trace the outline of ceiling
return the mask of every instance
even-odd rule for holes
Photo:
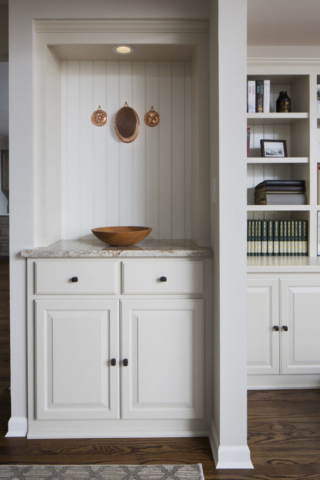
[[[113,45],[89,44],[82,45],[58,45],[50,46],[51,49],[55,51],[61,60],[100,60],[104,61],[109,60],[159,60],[157,61],[166,60],[191,60],[194,51],[194,47],[189,45],[171,45],[131,44],[135,49],[133,53],[129,55],[120,55],[113,52]]]
[[[273,46],[277,45],[288,46],[320,46],[320,0],[248,0],[248,45],[252,46],[254,45],[259,46],[268,45]]]

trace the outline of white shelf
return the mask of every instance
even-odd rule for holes
[[[303,112],[298,112],[294,113],[247,113],[248,124],[292,124],[302,119],[308,119],[310,114]]]
[[[284,211],[288,211],[292,212],[301,211],[310,211],[310,205],[247,205],[247,211],[250,212],[265,212]]]
[[[320,257],[296,256],[290,257],[292,256],[285,257],[275,256],[261,256],[257,257],[247,257],[247,271],[251,273],[272,272],[276,273],[305,272],[320,272]]]
[[[247,157],[247,164],[308,164],[309,162],[309,158],[307,157],[293,157],[277,158],[273,158],[251,157]]]

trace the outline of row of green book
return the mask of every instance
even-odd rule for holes
[[[247,256],[307,256],[308,252],[308,222],[305,220],[247,220]]]

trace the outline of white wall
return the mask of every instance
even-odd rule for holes
[[[145,225],[154,228],[149,238],[183,239],[191,237],[191,62],[95,61],[70,61],[62,63],[62,128],[63,132],[62,155],[62,239],[82,238],[90,235],[93,227],[120,225]],[[136,110],[140,119],[140,130],[137,139],[128,145],[119,140],[114,131],[114,115],[126,102]],[[92,112],[100,106],[107,111],[108,121],[105,127],[95,127],[91,121]],[[144,114],[152,107],[161,114],[160,126],[153,128],[147,127],[143,120]]]

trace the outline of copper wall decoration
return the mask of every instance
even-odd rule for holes
[[[147,112],[144,117],[144,121],[147,126],[152,127],[158,126],[160,122],[160,117],[159,113],[154,110],[153,105],[150,110],[150,111]]]
[[[135,140],[139,134],[140,126],[140,121],[138,115],[134,109],[130,108],[126,101],[125,104],[116,114],[114,123],[115,131],[118,137],[121,141],[125,143],[129,143]]]
[[[99,127],[103,126],[107,123],[108,117],[106,112],[101,109],[101,106],[99,106],[98,110],[97,110],[92,114],[91,119],[92,123],[96,126],[100,126]]]

